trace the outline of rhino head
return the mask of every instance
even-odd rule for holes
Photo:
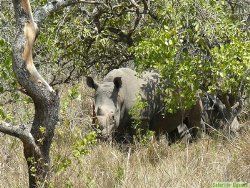
[[[95,94],[93,108],[93,116],[94,120],[93,124],[95,128],[97,128],[101,130],[101,138],[110,140],[111,139],[114,132],[115,132],[119,125],[121,116],[121,111],[122,103],[121,98],[119,94],[120,89],[122,86],[122,82],[121,77],[114,77],[113,82],[111,81],[105,81],[101,83],[98,83],[94,81],[92,77],[87,77],[86,81],[88,86],[91,88],[95,89]]]

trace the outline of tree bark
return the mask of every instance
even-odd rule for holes
[[[55,126],[58,120],[59,106],[59,96],[49,85],[38,72],[33,63],[32,50],[35,40],[37,36],[38,28],[33,18],[29,0],[12,0],[14,7],[16,22],[16,38],[13,45],[13,67],[16,77],[26,94],[32,98],[35,106],[35,117],[30,132],[30,136],[35,142],[32,144],[19,137],[23,141],[24,153],[28,165],[29,181],[29,187],[38,187],[39,183],[46,185],[49,178],[49,172],[50,158],[49,153],[52,140],[54,133]]]
[[[13,56],[13,70],[19,83],[22,86],[21,91],[32,98],[35,108],[35,117],[31,128],[27,128],[27,126],[13,126],[8,123],[0,121],[0,132],[19,138],[23,142],[24,150],[24,155],[27,161],[29,178],[29,187],[32,188],[41,186],[46,187],[48,186],[49,176],[50,158],[49,154],[52,141],[54,134],[55,126],[58,122],[59,106],[59,97],[58,95],[39,73],[33,63],[32,50],[33,46],[38,34],[38,27],[35,21],[39,24],[50,14],[64,7],[79,3],[93,4],[96,5],[101,4],[97,1],[86,0],[56,0],[48,3],[42,7],[39,7],[35,12],[35,20],[33,17],[29,0],[12,0],[16,21],[16,36],[12,46]]]

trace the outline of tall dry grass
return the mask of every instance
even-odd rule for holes
[[[87,152],[77,156],[74,155],[74,151],[78,142],[82,140],[89,129],[91,120],[89,115],[91,111],[89,92],[86,88],[79,87],[80,91],[73,98],[71,89],[66,87],[62,95],[61,112],[60,123],[57,127],[56,132],[51,150],[51,155],[52,165],[50,186],[59,188],[68,187],[98,187],[102,188],[119,187],[123,188],[144,187],[211,187],[214,182],[229,181],[240,182],[250,182],[250,138],[249,122],[245,122],[244,128],[241,132],[239,136],[233,139],[227,139],[222,136],[206,136],[191,144],[178,143],[168,146],[165,140],[150,143],[146,146],[139,143],[132,145],[121,146],[117,144],[103,143],[98,143],[86,147]],[[7,135],[0,134],[0,188],[13,187],[27,187],[27,169],[25,160],[23,156],[22,145],[20,141]],[[33,111],[32,104],[19,101],[15,104],[5,105],[5,111],[12,115],[16,123],[20,123],[27,124],[32,119]]]

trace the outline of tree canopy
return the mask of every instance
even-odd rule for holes
[[[148,28],[147,32],[148,36],[139,41],[134,47],[137,66],[142,69],[149,68],[157,69],[161,74],[164,80],[164,94],[166,94],[166,103],[170,105],[170,112],[178,103],[178,107],[187,106],[192,103],[198,90],[200,91],[221,94],[228,94],[239,97],[243,95],[243,91],[249,87],[249,51],[250,47],[248,26],[249,27],[247,8],[242,1],[202,1],[204,0],[194,1],[183,0],[181,1],[162,1],[163,4],[158,11],[162,18],[162,23],[159,27],[153,28]]]
[[[53,2],[35,0],[31,2],[34,9],[34,17],[36,13],[43,14],[40,7],[51,6],[56,10],[43,20],[38,20],[40,27],[40,34],[35,46],[34,59],[36,65],[51,85],[71,82],[78,79],[87,74],[105,74],[111,69],[123,66],[135,67],[141,70],[152,68],[158,70],[164,79],[164,93],[168,96],[165,101],[174,106],[179,98],[185,98],[187,105],[193,100],[197,90],[213,92],[229,93],[235,95],[241,90],[249,88],[249,6],[249,2],[244,0],[237,1],[231,0],[213,1],[195,0],[168,1],[164,0],[154,1],[138,0],[122,1],[83,1],[79,3],[67,3],[65,8],[61,9],[52,6]],[[7,1],[2,1],[0,7],[1,11],[0,18],[0,48],[1,56],[0,73],[1,77],[0,92],[15,90],[17,86],[11,68],[11,54],[10,45],[13,41],[14,32],[13,27],[14,21],[13,6]]]

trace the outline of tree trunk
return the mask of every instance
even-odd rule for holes
[[[35,118],[31,129],[31,133],[38,147],[40,152],[38,153],[34,151],[34,148],[29,146],[24,143],[24,154],[28,165],[29,179],[29,183],[30,187],[37,187],[37,184],[43,183],[46,185],[49,179],[50,156],[49,155],[52,139],[54,135],[54,131],[58,118],[59,100],[57,96],[43,100],[34,102],[35,104]]]
[[[54,133],[55,126],[58,120],[59,106],[59,98],[58,93],[54,91],[38,72],[33,63],[32,50],[35,41],[38,34],[38,28],[33,18],[29,0],[12,0],[16,21],[16,36],[12,47],[13,53],[13,70],[19,83],[22,86],[21,91],[32,98],[35,106],[35,115],[31,130],[29,130],[27,126],[13,126],[10,124],[0,120],[0,132],[19,138],[23,142],[24,152],[28,167],[29,179],[29,187],[48,187],[50,164],[50,158],[49,154],[52,140]],[[35,11],[35,19],[39,24],[50,14],[59,10],[64,7],[79,3],[84,3],[97,5],[101,2],[93,1],[71,0],[54,0],[53,2],[49,2]]]
[[[30,133],[35,142],[32,146],[29,141],[23,140],[24,150],[24,154],[28,164],[29,180],[29,187],[37,187],[41,183],[46,186],[49,176],[49,172],[50,158],[49,153],[52,140],[54,133],[55,126],[58,120],[59,102],[59,96],[48,84],[38,72],[33,63],[32,52],[32,48],[36,39],[38,30],[37,26],[33,19],[29,0],[13,0],[13,2],[16,20],[16,28],[17,32],[15,41],[13,45],[13,68],[17,79],[26,94],[32,98],[35,106],[35,116]]]

